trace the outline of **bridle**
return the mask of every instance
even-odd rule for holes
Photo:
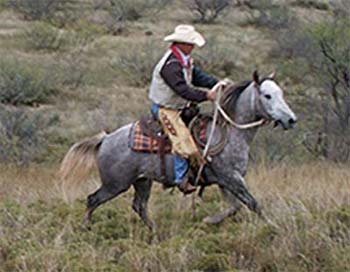
[[[209,135],[208,139],[203,152],[202,156],[204,160],[208,159],[209,161],[208,155],[209,149],[215,129],[215,128],[219,114],[219,112],[227,123],[237,128],[242,130],[247,129],[258,127],[268,123],[268,120],[263,118],[257,121],[245,124],[239,124],[232,120],[228,114],[223,109],[220,104],[222,93],[224,85],[218,83],[213,89],[217,91],[217,96],[214,102],[214,111],[213,118]],[[204,167],[204,164],[201,164],[199,169],[197,175],[195,182],[195,185],[197,185]],[[260,97],[260,85],[266,78],[259,83],[254,86],[255,90]],[[262,107],[265,112],[267,111]],[[259,98],[260,104],[261,102]],[[254,104],[254,102],[251,103]]]
[[[227,123],[239,129],[243,130],[252,128],[260,126],[265,124],[269,121],[265,118],[260,118],[259,120],[252,122],[244,124],[240,124],[231,119],[230,117],[221,106],[220,103],[223,87],[222,85],[218,85],[217,90],[217,94],[218,92],[217,98],[214,102],[214,118],[216,109],[221,115]],[[260,89],[260,85],[266,80],[273,80],[270,78],[264,78],[259,84],[255,84],[254,89],[255,87],[255,94],[256,92],[259,97],[261,93]],[[263,111],[264,115],[268,116],[268,114],[260,99],[258,99],[258,102],[260,106],[259,109]],[[254,93],[254,97],[252,99],[252,108],[256,102],[253,101],[253,99],[256,97]]]

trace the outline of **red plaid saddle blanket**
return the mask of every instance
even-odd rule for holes
[[[143,126],[141,125],[140,121],[136,121],[132,126],[129,133],[129,139],[128,144],[131,149],[135,151],[141,152],[145,152],[154,153],[161,152],[170,153],[172,148],[169,140],[159,139],[159,137],[151,137],[146,134],[143,130]],[[207,139],[207,124],[210,118],[206,117],[198,118],[194,125],[191,129],[192,134],[196,143],[200,149],[203,148],[206,143]]]
[[[161,143],[162,140],[156,137],[151,137],[145,134],[140,123],[140,121],[136,121],[138,122],[133,123],[129,133],[129,146],[132,150],[140,152],[144,152],[155,153],[160,152],[160,149],[163,149],[164,152],[169,153],[171,152],[171,144],[169,141],[165,141]]]

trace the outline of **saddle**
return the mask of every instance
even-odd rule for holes
[[[170,153],[172,149],[171,142],[163,130],[161,123],[153,118],[153,116],[146,116],[135,122],[132,126],[129,133],[129,147],[136,152],[157,153]],[[198,114],[189,124],[189,128],[196,144],[200,150],[203,150],[206,144],[209,133],[208,123],[212,121],[212,117],[207,115]],[[226,133],[226,127],[217,125],[216,128],[220,139],[209,148],[209,155],[214,156],[221,152],[221,151],[227,142]]]
[[[137,152],[154,153],[158,153],[160,157],[160,163],[161,173],[163,177],[166,177],[165,164],[165,155],[172,152],[172,147],[171,142],[163,130],[162,125],[159,120],[157,120],[151,115],[142,117],[142,118],[134,123],[131,128],[129,134],[129,148]],[[187,116],[182,117],[184,121],[188,126],[195,142],[199,150],[203,150],[205,147],[209,133],[208,123],[212,120],[211,116],[201,114],[197,114],[192,119]],[[221,152],[227,141],[226,136],[226,127],[217,125],[216,128],[219,139],[215,144],[211,146],[208,153],[210,156],[214,156]]]
[[[169,139],[163,130],[162,125],[158,119],[152,114],[142,117],[139,121],[135,122],[130,130],[129,137],[129,146],[132,150],[141,152],[158,153],[156,152],[165,153],[170,153],[172,148],[171,147],[171,143]],[[199,115],[199,107],[193,103],[181,111],[181,117],[185,124],[188,126],[195,116]],[[169,124],[171,126],[170,121]]]

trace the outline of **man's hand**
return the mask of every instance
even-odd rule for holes
[[[215,88],[207,92],[207,96],[208,100],[213,101],[215,101],[217,94],[216,90]]]
[[[218,82],[225,86],[232,85],[235,83],[231,80],[232,79],[226,78],[223,79]]]

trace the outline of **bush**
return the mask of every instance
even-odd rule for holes
[[[217,39],[217,37],[213,36],[207,39],[207,43],[205,47],[199,51],[194,51],[194,58],[195,64],[203,68],[204,71],[210,73],[217,75],[221,77],[228,77],[233,75],[238,71],[236,63],[237,55],[236,51],[229,44],[225,44]]]
[[[193,14],[197,17],[197,21],[201,23],[211,23],[220,15],[231,6],[233,5],[233,0],[188,0],[187,2],[189,8]]]
[[[69,3],[73,0],[8,0],[6,5],[15,10],[23,14],[25,19],[30,20],[35,20],[48,19],[52,18],[55,13],[64,9],[68,3]]]
[[[21,109],[5,107],[0,105],[0,162],[28,163],[37,157],[42,151],[46,145],[45,139],[42,132],[43,124],[44,124],[42,116],[38,114],[33,114],[29,115],[22,110]]]
[[[292,31],[286,31],[277,39],[278,45],[276,56],[287,56],[292,69],[298,68],[298,80],[308,87],[300,99],[305,106],[303,110],[305,115],[306,130],[304,138],[302,142],[308,152],[317,157],[321,157],[340,162],[345,162],[350,160],[350,150],[349,146],[350,140],[350,69],[350,47],[348,41],[350,38],[350,24],[346,13],[337,13],[337,15],[328,20]],[[278,32],[273,35],[278,36]]]
[[[49,97],[54,91],[53,83],[47,74],[32,65],[18,62],[19,61],[12,61],[0,60],[0,103],[16,105],[24,104],[33,106],[34,105],[47,102]]]
[[[250,18],[248,23],[260,27],[265,27],[273,30],[288,29],[289,25],[293,22],[295,16],[291,11],[288,5],[279,3],[279,5],[272,0],[251,0],[245,4],[249,6]]]
[[[31,48],[37,50],[46,50],[55,51],[63,47],[64,42],[63,37],[60,31],[56,28],[48,24],[41,22],[37,22],[39,23],[35,23],[33,27],[29,29],[24,32],[24,38],[27,45]]]
[[[150,84],[154,67],[161,56],[164,52],[163,51],[156,42],[150,41],[150,42],[134,44],[122,47],[118,56],[111,61],[110,66],[115,70],[117,74],[122,76],[128,81],[130,85],[138,87],[144,87]]]
[[[125,23],[129,21],[136,21],[143,17],[154,17],[159,12],[172,2],[172,0],[130,0],[126,1],[122,0],[111,0],[106,4],[101,5],[102,8],[108,12],[108,18],[106,22],[108,28],[110,32],[115,33],[121,29],[125,27]]]
[[[330,6],[329,5],[328,1],[316,0],[295,0],[297,1],[293,2],[293,5],[298,6],[304,7],[307,8],[313,8],[321,10],[328,10]]]
[[[75,89],[82,85],[86,82],[87,74],[88,70],[85,56],[82,48],[78,48],[78,49],[61,56],[57,59],[58,67],[54,68],[57,76],[57,82],[62,85],[70,88]]]
[[[66,31],[58,29],[47,23],[41,22],[36,22],[33,26],[24,32],[24,39],[27,46],[32,49],[37,50],[42,50],[55,51],[59,50],[72,48],[75,50],[79,49],[89,44],[94,41],[97,35],[101,33],[98,28],[95,29],[89,26],[89,28],[85,29],[81,27],[77,26],[75,30]]]
[[[350,2],[347,0],[335,0],[330,3],[336,17],[349,18],[350,16]]]

